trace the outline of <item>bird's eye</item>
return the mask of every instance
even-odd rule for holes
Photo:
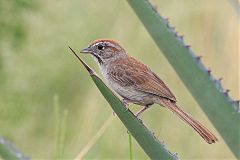
[[[98,47],[98,50],[103,50],[104,48],[104,46],[102,45],[98,45],[97,49]]]

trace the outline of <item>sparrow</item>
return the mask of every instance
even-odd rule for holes
[[[194,129],[206,142],[210,144],[214,143],[218,140],[214,134],[212,133],[205,127],[180,108],[176,103],[176,98],[174,95],[162,80],[148,67],[144,64],[127,54],[123,47],[120,46],[117,42],[113,40],[103,39],[93,41],[89,46],[85,48],[80,51],[81,53],[90,54],[96,61],[99,66],[101,72],[108,86],[121,96],[124,104],[133,103],[144,107],[135,114],[135,116],[138,116],[152,105],[155,103],[167,108],[175,114],[182,120]]]

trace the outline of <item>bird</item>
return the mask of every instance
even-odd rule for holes
[[[129,103],[133,103],[144,107],[135,114],[136,118],[153,104],[158,104],[170,110],[175,114],[183,121],[193,128],[208,144],[214,143],[218,140],[214,134],[209,131],[209,130],[183,110],[182,108],[177,105],[177,101],[174,95],[166,85],[148,66],[129,55],[127,53],[123,47],[119,45],[119,43],[113,40],[107,39],[97,39],[88,46],[80,51],[80,53],[89,54],[94,58],[97,63],[104,78],[108,86],[123,98],[123,102],[126,106]]]

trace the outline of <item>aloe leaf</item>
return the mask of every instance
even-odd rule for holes
[[[160,16],[155,7],[152,6],[148,0],[128,0],[129,5],[130,5],[149,33],[155,42],[186,86],[196,100],[199,105],[208,117],[213,124],[236,157],[240,158],[239,153],[240,144],[239,142],[240,132],[239,128],[240,116],[236,109],[239,110],[239,101],[233,101],[227,94],[228,90],[224,90],[221,85],[220,81],[215,79],[211,74],[211,72],[205,68],[201,62],[199,57],[195,56],[190,47],[184,44],[183,37],[178,35],[174,30],[174,28],[169,25],[168,21]]]
[[[2,158],[8,160],[28,160],[29,158],[25,156],[12,145],[9,141],[4,138],[0,136],[0,159]]]
[[[135,117],[133,113],[125,107],[121,100],[107,87],[104,83],[87,64],[79,58],[77,54],[69,47],[71,50],[88,71],[92,79],[100,91],[112,108],[116,114],[123,123],[127,129],[136,140],[141,147],[145,152],[151,159],[162,159],[166,160],[171,159],[178,159],[176,155],[167,150],[165,146],[155,137],[139,119]]]

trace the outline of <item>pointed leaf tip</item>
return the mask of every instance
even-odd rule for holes
[[[237,105],[238,107],[240,103],[240,100],[234,100],[236,101],[232,101],[232,103]]]
[[[228,95],[230,91],[231,90],[227,89],[224,91],[224,95],[227,96],[228,96]]]
[[[68,46],[69,48],[72,52],[78,59],[83,65],[87,70],[88,71],[90,75],[95,75],[94,71],[82,60],[70,46]]]
[[[169,20],[169,18],[163,18],[167,23]]]
[[[169,28],[173,31],[175,31],[175,27],[171,27]]]
[[[155,6],[154,4],[153,9],[156,13],[158,13],[157,10],[158,8],[156,4]]]
[[[236,100],[234,101],[235,100],[231,101],[231,104],[235,106],[235,108],[239,114],[240,112],[240,100]]]
[[[183,42],[183,39],[184,35],[180,35],[179,37]]]
[[[196,58],[199,62],[202,58],[202,56],[197,56]]]
[[[212,72],[210,68],[207,70],[208,75],[211,75],[211,71]]]

